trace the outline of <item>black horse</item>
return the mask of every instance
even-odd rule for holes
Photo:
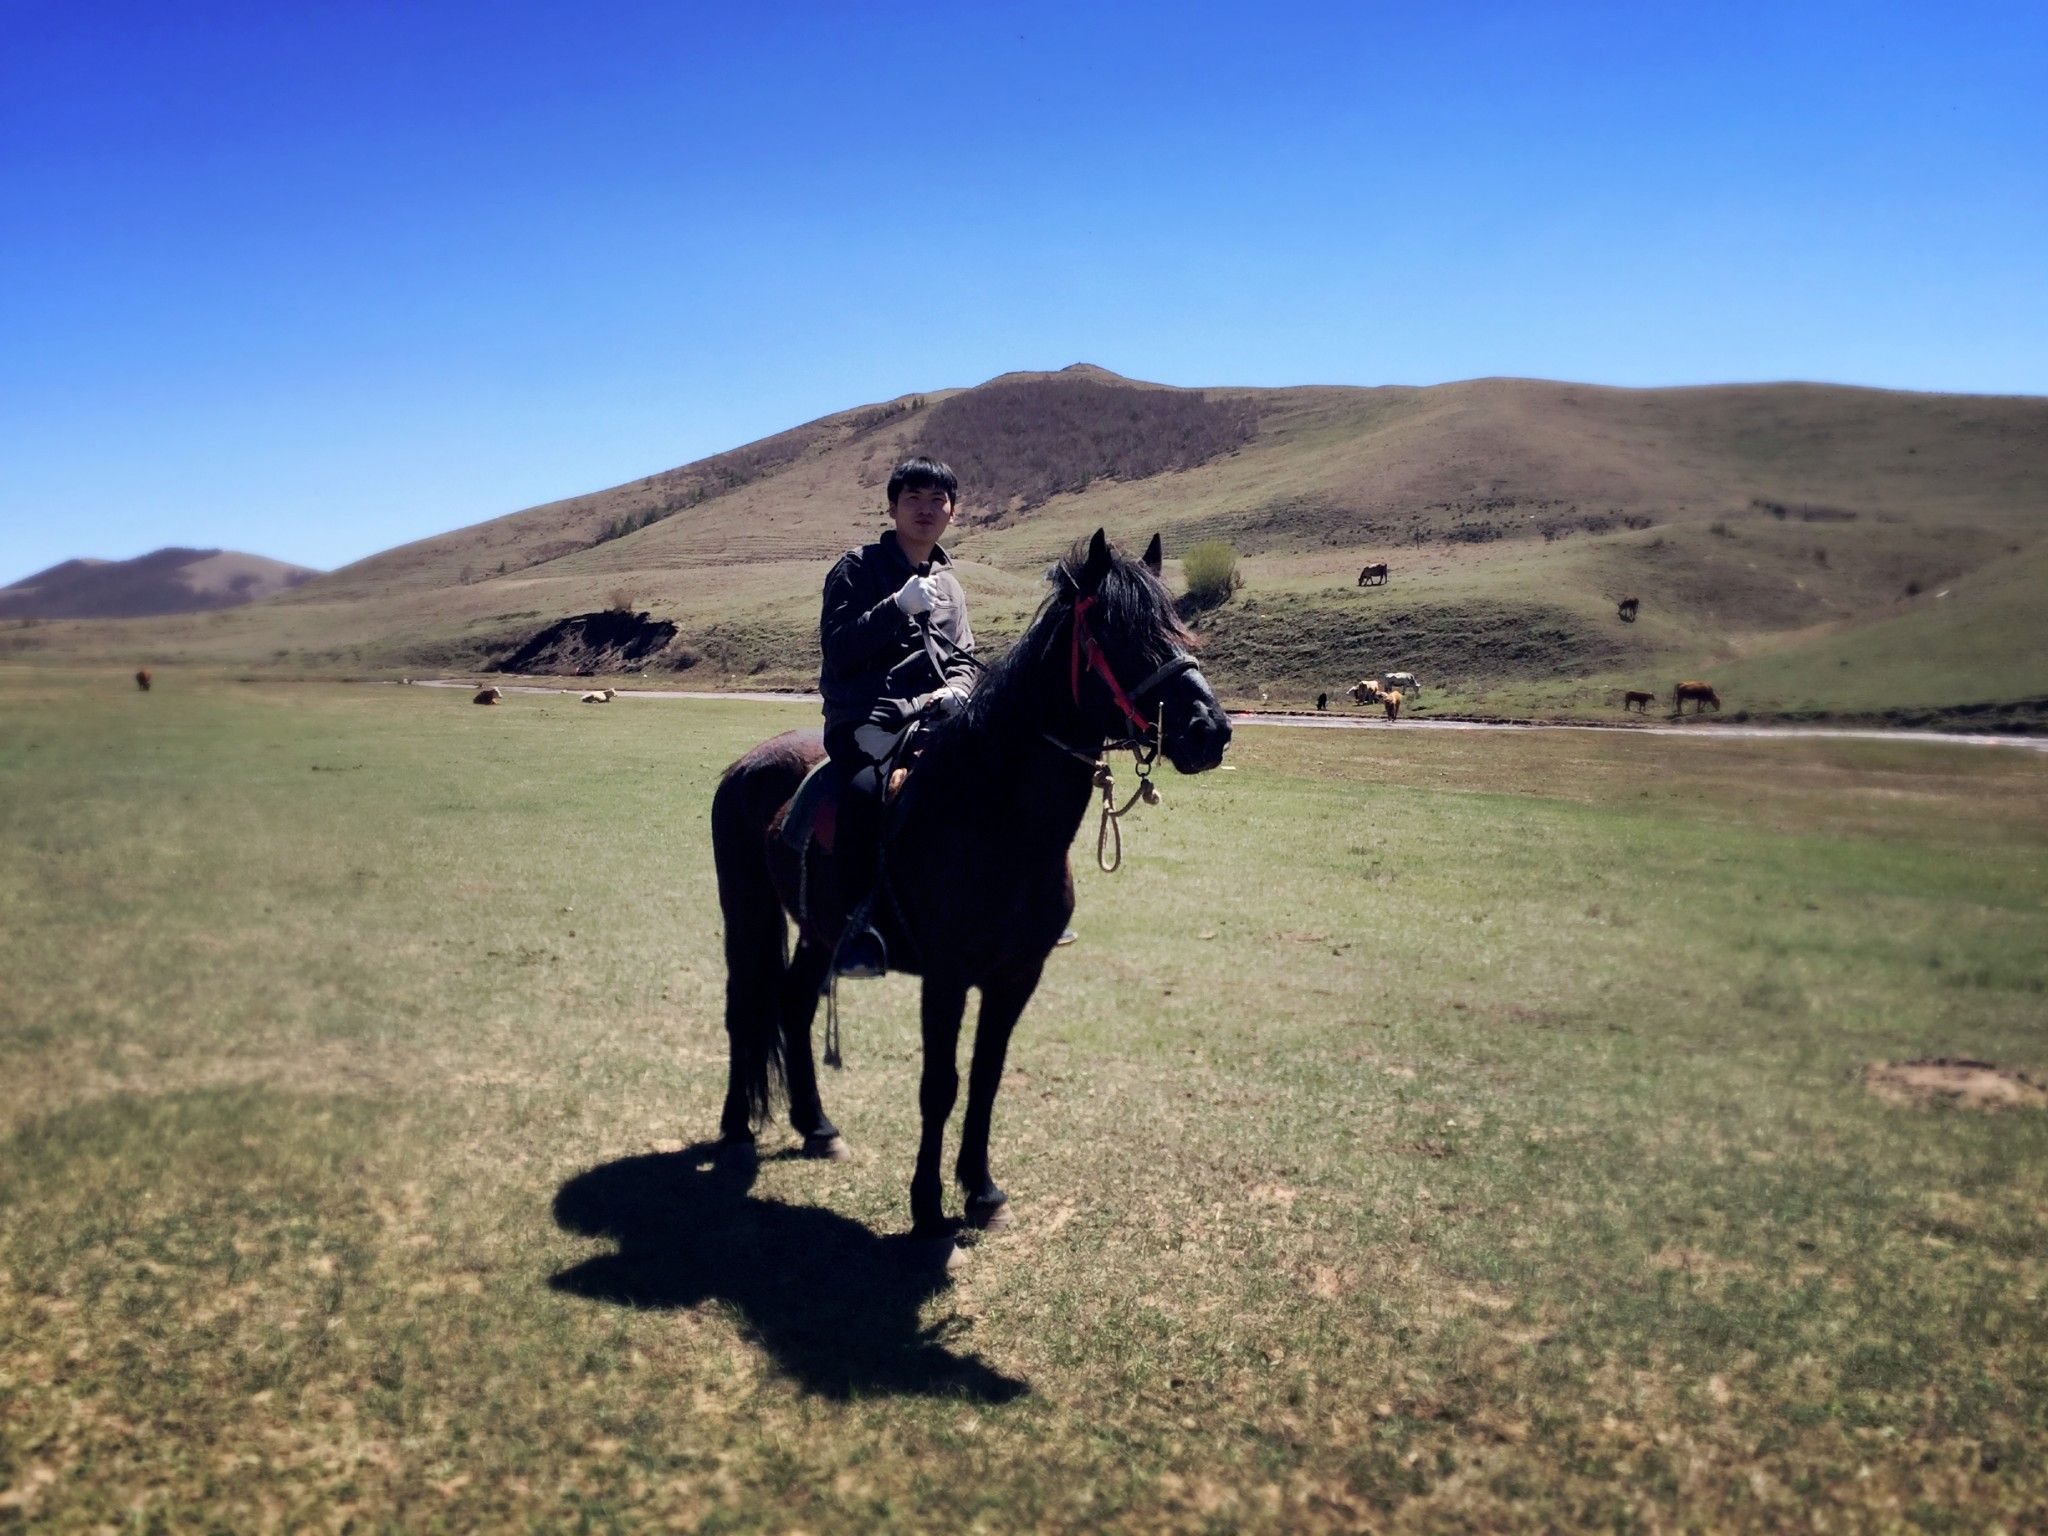
[[[914,1232],[936,1236],[945,1230],[940,1169],[945,1127],[959,1088],[955,1050],[970,986],[982,992],[958,1163],[969,1223],[993,1227],[1007,1219],[1007,1198],[988,1170],[990,1119],[1010,1036],[1074,907],[1068,852],[1095,789],[1095,765],[1109,743],[1163,755],[1183,774],[1216,767],[1232,734],[1229,720],[1186,648],[1192,642],[1159,578],[1160,544],[1155,536],[1141,564],[1114,552],[1100,530],[1052,569],[1055,590],[1016,645],[989,669],[963,712],[930,728],[923,754],[891,811],[884,888],[872,911],[896,969],[922,975],[922,1135],[910,1194]],[[810,1038],[817,1001],[845,915],[837,878],[803,863],[779,834],[790,799],[824,750],[818,731],[778,735],[729,767],[713,799],[712,834],[725,929],[730,1077],[720,1127],[725,1144],[751,1147],[754,1125],[767,1121],[779,1080],[809,1156],[844,1156],[844,1144],[821,1104]],[[799,918],[796,951],[788,955],[784,909]]]

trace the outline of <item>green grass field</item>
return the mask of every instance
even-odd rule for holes
[[[362,1529],[1061,1530],[1816,1529],[2028,1530],[2048,1512],[2048,1111],[1898,1106],[1857,1082],[1866,1062],[1974,1055],[2048,1079],[2048,757],[2004,748],[1559,734],[1241,731],[1227,772],[1164,782],[1165,805],[1134,817],[1122,874],[1079,870],[1081,943],[1057,953],[1015,1039],[993,1144],[1018,1222],[968,1251],[950,1283],[903,1249],[918,1067],[912,981],[846,989],[847,1070],[824,1084],[853,1159],[811,1165],[773,1133],[752,1176],[698,1155],[723,1093],[722,980],[705,815],[722,764],[804,713],[794,706],[513,699],[488,711],[454,691],[165,678],[145,697],[113,672],[0,671],[0,1530]]]

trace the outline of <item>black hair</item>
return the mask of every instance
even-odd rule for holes
[[[887,484],[887,501],[893,507],[903,489],[920,489],[933,486],[943,489],[950,504],[957,506],[958,479],[947,464],[925,456],[917,456],[905,460],[892,473]]]

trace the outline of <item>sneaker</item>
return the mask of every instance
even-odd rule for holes
[[[883,976],[887,971],[886,947],[879,934],[871,927],[865,927],[844,937],[835,957],[835,972],[842,979],[871,979]]]
[[[1079,936],[1075,930],[1070,927],[1063,930],[1055,942],[1055,947],[1062,947],[1076,942]]]

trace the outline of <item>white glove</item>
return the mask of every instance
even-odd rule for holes
[[[933,577],[913,575],[894,596],[895,605],[907,616],[914,616],[931,612],[936,603],[937,585]]]
[[[948,718],[959,713],[966,705],[968,693],[958,685],[950,685],[945,688],[937,690],[923,696],[920,705],[931,709],[935,718]]]

